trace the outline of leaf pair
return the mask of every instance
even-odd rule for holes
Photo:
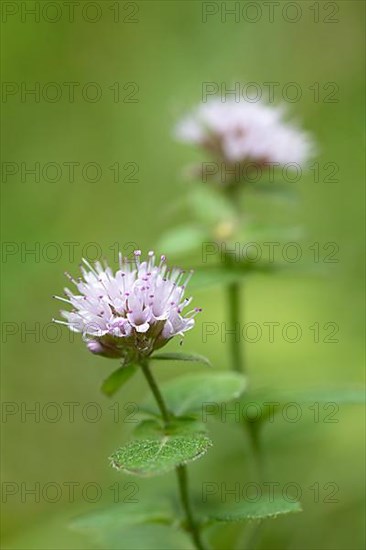
[[[135,364],[130,364],[128,365],[124,365],[112,373],[103,383],[101,387],[102,393],[109,397],[113,395],[138,371],[139,365]],[[211,365],[207,358],[198,354],[170,353],[162,353],[151,356],[151,360],[168,360],[175,361],[198,362],[211,366]]]
[[[172,508],[168,500],[159,499],[148,502],[140,502],[135,504],[119,503],[113,506],[82,515],[74,519],[70,525],[71,529],[87,537],[99,548],[107,548],[111,550],[135,550],[143,548],[150,550],[169,550],[173,548],[179,548],[183,550],[192,550],[193,546],[188,535],[182,531],[172,527],[173,519]]]
[[[182,550],[193,550],[193,546],[186,532],[177,525],[175,512],[169,500],[155,499],[134,505],[124,503],[120,503],[108,508],[79,516],[72,523],[70,527],[74,530],[89,537],[99,547],[114,550],[164,550],[175,548]],[[228,523],[270,519],[283,515],[302,511],[299,502],[290,502],[282,497],[274,497],[270,499],[261,498],[256,502],[243,501],[231,506],[211,506],[206,510],[202,507],[200,522],[203,527],[207,527],[216,522]]]
[[[126,473],[142,476],[160,475],[169,471],[180,465],[196,460],[205,454],[212,444],[211,440],[207,434],[205,425],[199,421],[199,416],[203,414],[206,403],[224,403],[237,398],[242,394],[246,386],[246,378],[238,373],[226,372],[220,372],[211,374],[201,373],[184,376],[169,382],[162,386],[162,393],[168,409],[174,416],[168,428],[164,427],[159,420],[145,420],[137,428],[134,433],[135,439],[118,449],[111,457],[111,462],[114,467]],[[159,410],[153,399],[149,397],[141,407],[142,411],[159,417]]]

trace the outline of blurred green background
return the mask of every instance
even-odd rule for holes
[[[95,506],[82,499],[82,487],[91,482],[100,484],[103,494],[96,506],[113,502],[112,484],[119,481],[123,497],[128,495],[127,481],[139,484],[139,500],[151,492],[164,493],[175,481],[173,475],[144,481],[119,475],[108,466],[107,457],[129,434],[133,425],[123,422],[126,402],[138,401],[147,391],[139,375],[113,401],[120,405],[120,421],[115,423],[110,401],[99,394],[100,383],[115,365],[88,354],[79,337],[71,343],[69,333],[47,327],[52,317],[58,317],[59,304],[50,297],[63,291],[65,270],[76,275],[83,246],[94,241],[112,262],[116,244],[129,253],[133,242],[146,251],[154,247],[164,231],[187,220],[188,211],[173,207],[188,191],[180,172],[198,154],[172,140],[172,128],[179,115],[200,100],[202,82],[262,82],[299,83],[303,97],[291,106],[291,111],[315,137],[319,148],[318,163],[335,162],[339,164],[339,182],[315,182],[308,171],[296,186],[302,199],[295,212],[285,208],[283,215],[307,227],[307,243],[337,242],[339,263],[329,264],[327,277],[295,277],[253,278],[245,285],[246,321],[298,322],[303,329],[303,337],[294,345],[279,338],[271,345],[266,338],[245,347],[252,386],[295,390],[362,385],[364,372],[363,259],[364,241],[363,230],[364,174],[363,158],[364,72],[364,3],[352,0],[332,2],[339,10],[336,23],[323,23],[327,2],[318,2],[320,22],[315,23],[310,1],[297,2],[303,13],[298,23],[287,23],[280,13],[286,2],[282,2],[272,24],[264,7],[259,22],[220,20],[220,13],[202,22],[202,2],[169,0],[129,3],[120,3],[120,22],[113,22],[112,2],[99,2],[102,16],[95,24],[83,20],[77,7],[74,22],[69,22],[64,7],[61,20],[53,23],[27,15],[22,23],[20,11],[4,19],[2,42],[3,81],[17,84],[80,82],[72,104],[63,85],[63,98],[53,103],[27,96],[23,102],[19,93],[3,98],[3,162],[35,164],[78,162],[74,183],[68,180],[66,167],[59,182],[37,181],[29,175],[23,183],[19,173],[2,181],[3,235],[4,239],[2,325],[3,330],[2,399],[20,408],[56,402],[64,411],[59,422],[17,414],[3,417],[3,482],[16,483],[19,493],[2,497],[4,549],[51,548],[86,548],[85,541],[66,529],[68,519]],[[259,548],[266,549],[363,549],[363,513],[364,415],[362,407],[340,405],[337,424],[314,423],[307,408],[298,424],[278,421],[266,428],[265,441],[270,481],[297,482],[302,489],[303,514],[267,523]],[[221,423],[211,426],[215,444],[208,456],[191,466],[192,484],[199,496],[202,481],[252,481],[254,472],[246,441],[239,442],[235,428]],[[196,292],[195,304],[204,308],[196,329],[187,335],[183,349],[208,355],[217,369],[229,368],[229,360],[219,334],[202,343],[202,323],[225,320],[225,294],[220,287]],[[42,491],[46,483],[78,482],[73,503],[68,502],[66,489],[57,503],[22,495],[21,483],[30,487],[38,482]],[[339,324],[338,344],[314,343],[309,325],[331,322]],[[310,86],[334,81],[339,86],[338,103],[315,102]],[[129,81],[139,85],[135,103],[114,102],[110,86],[119,81],[123,98],[134,88],[122,89]],[[80,90],[86,82],[97,82],[102,90],[101,100],[94,103],[83,100]],[[99,163],[103,172],[99,182],[84,181],[80,167],[89,162]],[[157,365],[156,376],[162,380],[199,367]],[[90,401],[99,404],[102,414],[98,423],[85,420],[80,411]],[[337,503],[324,503],[326,482],[338,485]],[[121,181],[130,171],[126,163],[138,163],[137,182]],[[66,402],[78,402],[73,423],[68,420]],[[57,243],[63,252],[56,261],[50,261],[54,253],[47,243]],[[20,254],[24,247],[39,246],[40,256]],[[110,166],[120,162],[120,181],[115,184]],[[320,502],[315,502],[310,485],[320,483]],[[39,322],[40,338],[24,333]],[[75,258],[70,258],[66,243],[75,242]],[[268,202],[261,213],[271,217],[272,208]],[[247,456],[245,463],[238,453],[238,445]],[[136,23],[123,21],[127,17],[138,19]],[[221,535],[220,548],[228,548]]]

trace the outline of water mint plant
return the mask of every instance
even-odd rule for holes
[[[154,252],[149,252],[145,261],[140,250],[135,250],[132,259],[119,256],[119,264],[115,272],[106,262],[93,265],[83,259],[80,278],[74,279],[68,275],[76,290],[65,289],[65,297],[55,297],[72,307],[61,311],[64,320],[56,321],[81,334],[88,350],[95,355],[120,361],[120,366],[102,383],[101,390],[107,396],[112,396],[135,374],[141,372],[150,391],[150,397],[141,403],[139,421],[130,440],[115,450],[109,457],[110,465],[120,473],[142,477],[159,476],[175,470],[178,485],[179,511],[174,504],[174,496],[167,502],[154,499],[146,502],[140,512],[133,513],[120,505],[78,518],[73,525],[79,531],[99,532],[102,548],[128,549],[120,539],[126,533],[145,525],[159,525],[159,534],[154,531],[155,542],[148,537],[138,548],[157,548],[159,536],[167,537],[167,529],[188,537],[171,542],[172,548],[195,548],[199,550],[215,548],[214,534],[220,524],[241,521],[257,520],[260,528],[264,519],[302,510],[298,501],[289,501],[278,495],[249,502],[241,501],[229,506],[219,501],[206,507],[189,486],[187,465],[204,456],[213,445],[203,414],[206,405],[231,403],[262,402],[271,397],[266,392],[247,390],[247,372],[240,338],[233,338],[228,353],[231,360],[231,370],[223,371],[207,368],[210,364],[206,358],[196,354],[160,351],[177,336],[181,344],[185,334],[194,328],[199,308],[189,308],[192,298],[184,296],[193,272],[169,267],[163,254],[157,262]],[[285,121],[282,109],[263,105],[227,103],[212,100],[178,125],[177,132],[179,139],[198,145],[221,165],[240,166],[239,174],[249,174],[253,167],[262,168],[269,164],[305,163],[313,147],[308,135]],[[243,277],[253,273],[273,270],[264,262],[255,265],[236,257],[229,248],[235,240],[253,238],[252,214],[247,211],[241,198],[254,189],[249,177],[237,177],[237,172],[232,170],[233,177],[223,182],[214,177],[208,179],[203,193],[190,192],[195,209],[207,223],[205,238],[214,238],[222,253],[219,263],[198,267],[198,276],[205,287],[215,268],[219,281],[227,286],[229,329],[239,330],[242,321],[241,288]],[[155,377],[153,365],[155,361],[182,361],[205,365],[206,371],[179,377],[160,386]],[[247,416],[238,423],[248,435],[258,468],[258,478],[263,482],[263,460],[260,437],[261,428],[266,419],[265,415],[260,418]],[[257,527],[245,531],[246,547],[254,549]],[[190,232],[190,240],[202,246],[202,234]],[[276,398],[281,402],[282,396],[276,392]]]
[[[120,360],[121,365],[102,383],[102,392],[108,396],[114,395],[138,370],[142,373],[152,394],[140,407],[142,415],[130,441],[116,450],[109,458],[111,466],[121,473],[143,477],[162,475],[172,470],[176,472],[180,501],[180,512],[176,512],[173,498],[167,515],[166,504],[161,504],[155,499],[141,512],[132,513],[124,507],[120,510],[121,518],[117,521],[115,508],[84,516],[74,521],[74,528],[83,531],[87,525],[94,531],[108,527],[104,547],[126,548],[122,542],[111,542],[111,536],[115,537],[139,523],[154,524],[161,523],[190,537],[191,543],[179,542],[177,547],[195,548],[199,550],[209,548],[208,535],[201,532],[205,529],[209,533],[210,527],[216,522],[246,520],[254,516],[263,518],[299,510],[299,505],[279,501],[241,508],[226,512],[220,507],[208,510],[194,508],[188,483],[187,464],[204,456],[213,443],[202,420],[202,403],[218,402],[223,403],[238,399],[246,387],[246,379],[242,374],[227,372],[201,372],[180,377],[160,387],[150,365],[155,361],[177,361],[203,363],[207,369],[209,362],[200,355],[173,352],[161,353],[160,349],[176,336],[181,340],[185,333],[194,327],[196,314],[202,310],[196,308],[184,313],[192,298],[184,298],[187,283],[192,274],[167,266],[164,255],[157,264],[153,252],[148,253],[147,260],[141,262],[141,252],[136,250],[132,260],[120,256],[118,269],[114,272],[108,265],[97,263],[93,266],[84,260],[79,279],[68,277],[76,287],[77,293],[65,288],[65,297],[56,297],[73,308],[60,312],[66,321],[56,321],[66,325],[70,330],[80,333],[89,351],[103,357]],[[142,543],[149,548],[151,541]]]

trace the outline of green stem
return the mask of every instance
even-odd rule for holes
[[[206,550],[201,539],[200,532],[198,527],[195,521],[189,498],[188,490],[187,467],[183,465],[176,467],[176,471],[180,492],[181,502],[184,509],[187,521],[188,527],[197,550]]]
[[[168,410],[163,397],[153,376],[150,370],[147,362],[142,362],[141,367],[150,388],[154,396],[162,416],[164,423],[166,429],[169,425],[171,416]]]
[[[233,282],[227,286],[228,292],[229,318],[230,330],[234,331],[231,340],[231,347],[232,369],[235,371],[245,373],[244,360],[241,346],[240,335],[241,334],[240,327],[240,286],[238,282]]]
[[[186,516],[187,528],[191,536],[197,550],[205,550],[200,534],[199,527],[195,520],[190,502],[188,489],[187,468],[183,464],[175,468],[178,480],[181,504]],[[141,362],[141,367],[150,388],[155,398],[163,419],[165,428],[169,427],[173,415],[169,412],[163,397],[153,376],[147,362]]]

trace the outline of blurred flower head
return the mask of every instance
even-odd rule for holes
[[[126,362],[149,355],[156,349],[160,348],[176,335],[181,336],[195,325],[194,315],[201,310],[196,308],[183,316],[183,311],[192,299],[184,298],[185,289],[191,274],[186,277],[185,272],[177,268],[168,269],[163,255],[160,259],[160,263],[156,266],[154,252],[149,252],[147,261],[140,261],[141,251],[135,251],[133,260],[119,256],[119,269],[114,273],[106,262],[103,267],[100,262],[96,262],[94,268],[85,259],[81,268],[82,277],[75,280],[68,276],[77,288],[77,295],[65,288],[65,298],[55,296],[73,307],[72,311],[63,310],[61,314],[67,321],[54,321],[68,326],[72,331],[82,333],[86,341],[88,349],[93,353],[108,357],[123,357]]]
[[[219,98],[211,98],[206,103],[202,103],[189,114],[179,122],[175,130],[175,136],[180,141],[200,146],[207,150],[217,159],[229,163],[255,163],[259,165],[270,164],[284,165],[290,163],[295,163],[301,167],[312,154],[313,146],[309,135],[290,122],[286,122],[284,108],[280,106],[271,106],[261,101],[255,103],[248,101],[237,102],[233,99],[224,102]]]

